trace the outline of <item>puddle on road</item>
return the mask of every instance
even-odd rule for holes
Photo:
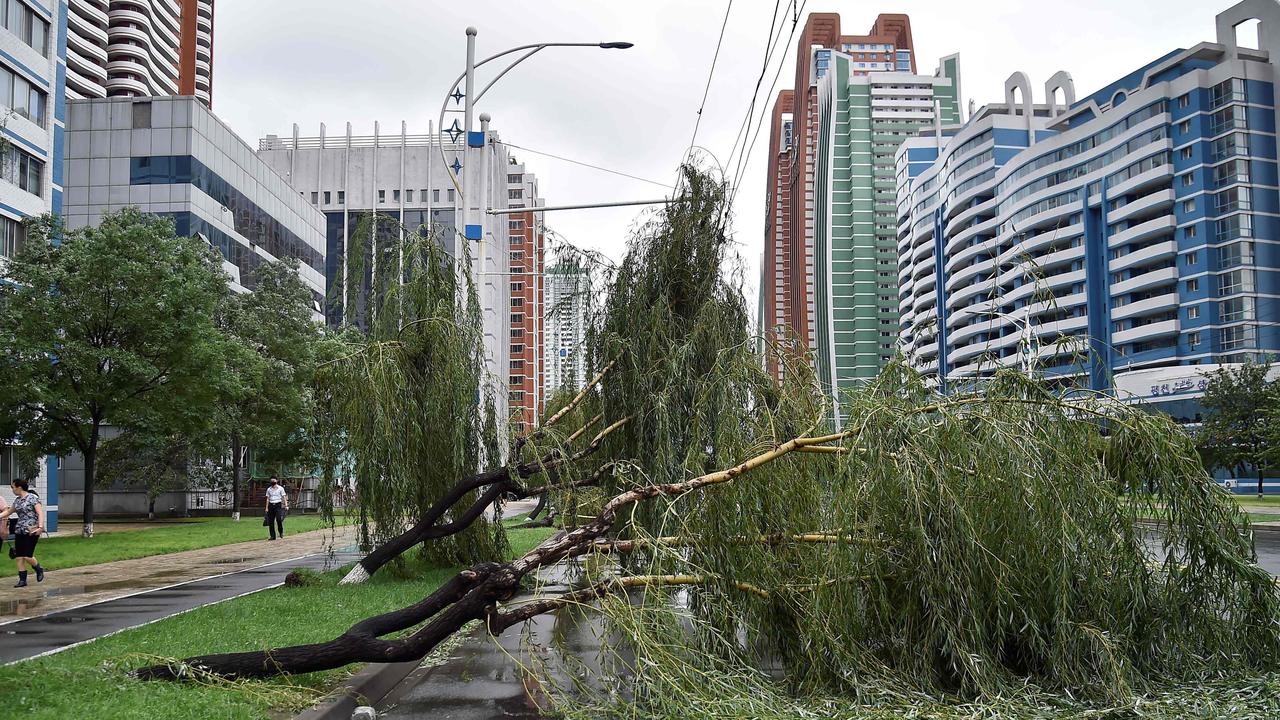
[[[42,601],[40,598],[0,601],[0,615],[24,615],[28,611],[40,606]]]
[[[59,624],[69,624],[87,621],[88,617],[72,615],[51,615],[45,617],[43,621]]]

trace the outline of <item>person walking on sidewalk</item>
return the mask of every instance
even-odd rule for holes
[[[275,540],[278,528],[280,538],[284,537],[283,522],[284,516],[288,509],[288,499],[286,490],[281,486],[277,478],[273,475],[270,479],[270,484],[266,491],[266,524],[270,531],[270,540]]]
[[[34,554],[34,550],[41,534],[44,532],[45,513],[39,495],[29,490],[29,482],[24,479],[14,479],[11,485],[16,498],[13,504],[0,513],[0,521],[12,515],[16,517],[15,534],[14,538],[15,556],[19,579],[15,587],[27,587],[28,568],[34,569],[37,582],[43,582],[45,571]]]

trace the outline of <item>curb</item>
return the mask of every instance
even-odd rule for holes
[[[295,716],[293,720],[350,720],[355,709],[362,705],[376,705],[407,676],[419,666],[420,660],[398,663],[372,663],[353,675],[318,703]]]

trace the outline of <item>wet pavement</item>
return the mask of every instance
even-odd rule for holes
[[[389,720],[430,717],[434,720],[487,720],[496,718],[530,720],[543,717],[538,708],[549,708],[548,700],[532,670],[548,669],[559,683],[570,682],[572,670],[562,662],[558,648],[563,647],[571,652],[575,662],[594,668],[598,662],[600,626],[594,613],[563,611],[557,614],[540,616],[518,627],[510,628],[496,640],[479,628],[451,653],[448,661],[436,667],[416,669],[379,704],[379,719]],[[557,593],[566,590],[565,586],[545,585],[540,592]],[[529,667],[532,662],[546,663],[542,668]],[[530,656],[530,648],[536,648],[537,657]]]
[[[0,665],[53,652],[103,636],[158,620],[188,610],[280,585],[289,571],[300,568],[325,570],[358,560],[361,555],[352,548],[338,553],[321,553],[269,563],[238,572],[229,564],[227,574],[136,593],[115,599],[0,625]]]
[[[0,582],[0,627],[26,618],[100,602],[135,593],[250,568],[268,563],[326,552],[335,547],[344,547],[354,542],[355,532],[353,527],[340,527],[333,530],[321,530],[291,535],[276,541],[258,540],[168,554],[66,569],[50,568],[43,583],[30,582],[27,588],[12,588],[12,582]]]

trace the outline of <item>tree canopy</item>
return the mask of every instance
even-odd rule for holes
[[[259,676],[324,669],[358,661],[390,662],[418,658],[474,620],[496,634],[545,612],[599,612],[604,622],[599,666],[576,662],[572,686],[555,690],[563,711],[581,717],[867,717],[992,715],[967,704],[996,702],[1046,715],[1075,716],[1110,708],[1138,708],[1170,688],[1245,676],[1273,683],[1280,656],[1280,594],[1254,561],[1247,520],[1206,475],[1189,437],[1167,419],[1103,396],[1061,394],[1035,378],[1006,371],[945,396],[898,363],[846,399],[847,424],[836,429],[806,359],[770,348],[772,359],[787,364],[782,386],[772,382],[747,326],[723,183],[686,167],[678,199],[637,229],[591,337],[591,383],[514,445],[509,464],[493,473],[462,465],[406,537],[435,543],[441,516],[469,513],[495,489],[526,496],[545,489],[563,497],[564,529],[512,562],[490,554],[411,607],[369,618],[327,643],[192,658],[138,670],[142,677]],[[438,450],[388,439],[407,416],[474,427],[475,398],[465,408],[408,398],[350,404],[345,424],[363,418],[384,466],[430,464]],[[353,348],[360,374],[403,373],[408,351],[385,342]],[[1271,701],[1241,693],[1228,696],[1217,710],[1250,711]],[[426,398],[436,391],[399,381]],[[387,392],[366,380],[366,395]]]
[[[218,398],[232,392],[237,379],[228,369],[229,342],[215,321],[230,292],[217,254],[202,240],[175,236],[173,221],[129,208],[104,215],[98,226],[66,231],[50,216],[29,224],[28,241],[3,268],[0,283],[0,344],[6,351],[0,361],[0,397],[7,399],[0,410],[9,416],[4,425],[19,434],[25,452],[47,454],[79,451],[85,457],[84,534],[92,535],[96,456],[104,425],[155,432],[192,432],[207,425]]]
[[[1251,466],[1256,473],[1258,494],[1262,495],[1264,471],[1275,462],[1273,454],[1279,440],[1275,426],[1276,414],[1280,409],[1280,387],[1266,379],[1271,368],[1270,363],[1249,362],[1235,366],[1220,368],[1211,375],[1201,401],[1206,411],[1198,436],[1199,446],[1208,466],[1228,468],[1234,472],[1244,466]]]

